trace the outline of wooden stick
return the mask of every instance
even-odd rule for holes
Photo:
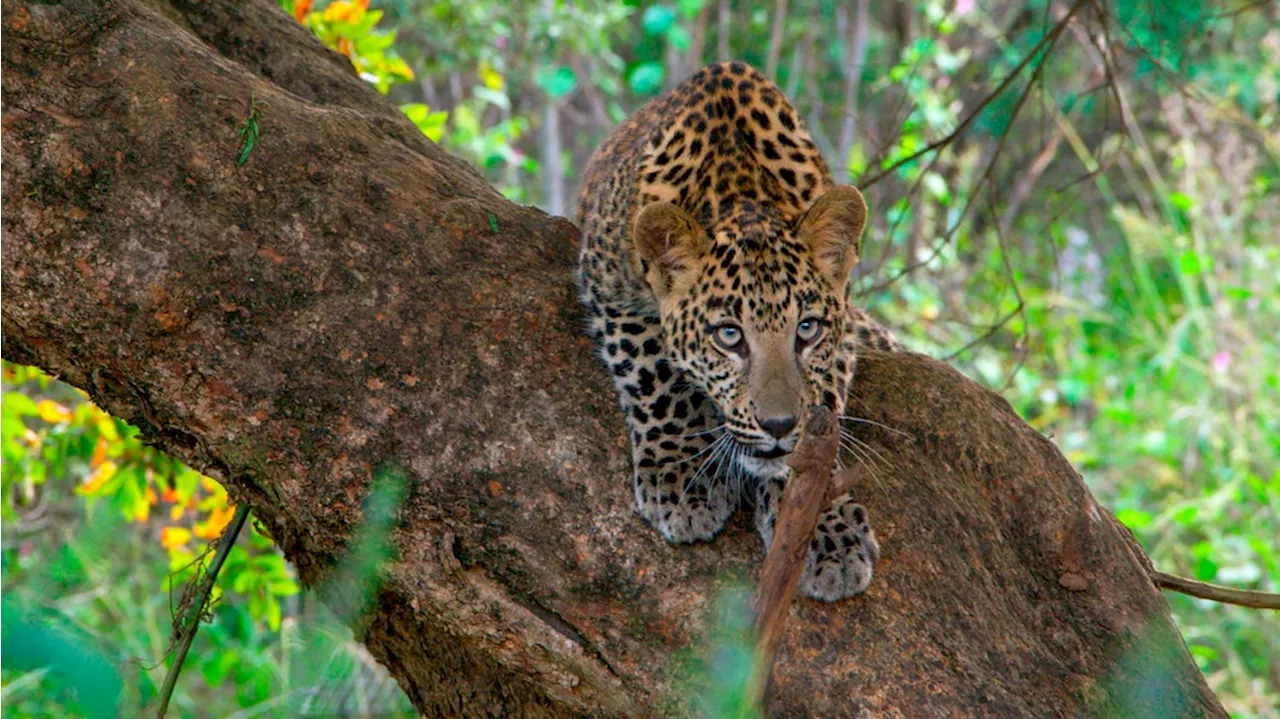
[[[1250,590],[1236,589],[1189,579],[1158,571],[1153,574],[1153,580],[1158,587],[1199,598],[1251,608],[1280,610],[1280,594],[1275,594]]]
[[[163,719],[167,712],[168,706],[189,649],[196,634],[217,577],[248,516],[250,509],[247,502],[242,501],[238,506],[232,520],[221,536],[215,557],[200,579],[192,602],[185,613],[180,613],[175,622],[178,638],[177,652],[173,662],[166,674],[159,698],[157,717]]]
[[[779,499],[772,543],[761,573],[755,604],[757,640],[753,672],[746,688],[753,705],[762,709],[764,698],[776,653],[780,644],[790,603],[795,593],[818,518],[834,499],[843,483],[833,479],[833,469],[838,449],[838,423],[833,413],[824,406],[811,409],[804,436],[788,462],[793,472],[782,495]]]

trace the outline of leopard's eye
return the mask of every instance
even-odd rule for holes
[[[714,338],[717,344],[725,350],[734,351],[739,351],[743,342],[743,332],[739,326],[731,324],[722,324],[714,329]]]
[[[798,325],[796,335],[798,341],[804,344],[811,344],[817,341],[822,335],[824,329],[824,325],[820,319],[814,318],[808,318],[801,321]]]

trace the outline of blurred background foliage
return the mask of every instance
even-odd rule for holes
[[[1240,587],[1280,592],[1280,20],[1280,3],[1131,0],[903,0],[873,4],[868,0],[672,0],[521,0],[280,0],[282,6],[405,111],[427,136],[472,163],[509,198],[573,218],[579,169],[609,129],[645,101],[716,58],[745,59],[774,77],[804,116],[838,179],[864,188],[873,214],[855,294],[915,348],[942,357],[1007,398],[1026,420],[1057,442],[1101,500],[1131,528],[1161,570]],[[83,394],[28,368],[5,365],[3,377],[3,679],[6,716],[109,716],[119,696],[129,715],[153,698],[165,671],[172,601],[234,512],[217,483],[139,443],[136,431],[91,406]],[[244,532],[218,582],[218,600],[193,649],[172,706],[182,716],[327,715],[408,712],[403,696],[335,618],[295,582],[292,571],[258,530]],[[1234,717],[1280,718],[1280,624],[1274,615],[1167,595],[1190,651]],[[717,704],[718,689],[702,700],[709,716],[733,709]]]

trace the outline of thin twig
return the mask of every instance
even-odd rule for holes
[[[1077,0],[1065,17],[1058,21],[1045,35],[1007,75],[1001,83],[978,104],[951,133],[904,158],[900,159],[871,177],[857,184],[864,190],[903,166],[929,153],[947,146],[967,130],[986,106],[1003,93],[1020,75],[1023,69],[1046,47],[1052,47],[1063,30],[1074,16],[1089,0]],[[1039,65],[1043,66],[1045,58]]]
[[[1087,0],[1079,0],[1066,17],[1056,25],[1045,38],[1048,42],[1043,60],[1036,65],[1025,89],[1019,96],[1011,110],[1008,126],[1002,134],[983,172],[974,184],[972,192],[940,242],[936,243],[931,252],[925,259],[909,264],[884,281],[875,285],[864,293],[870,294],[884,290],[915,270],[932,263],[950,243],[979,194],[981,188],[989,182],[993,170],[1003,150],[1015,123],[1031,91],[1041,76],[1048,59],[1048,53],[1051,52],[1071,16]],[[936,155],[929,168],[939,159]]]
[[[160,702],[157,712],[157,717],[163,719],[187,654],[196,633],[215,581],[249,514],[249,504],[243,501],[237,508],[232,520],[220,539],[217,552],[196,590],[193,603],[189,605],[186,613],[178,617],[176,621],[182,624],[176,656],[166,675],[160,694]]]
[[[1153,580],[1157,587],[1208,600],[1245,607],[1260,609],[1280,610],[1280,594],[1276,594],[1250,590],[1236,589],[1189,579],[1158,571],[1153,576]]]

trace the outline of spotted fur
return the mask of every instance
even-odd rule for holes
[[[686,542],[712,539],[743,500],[755,506],[755,521],[766,547],[771,543],[776,505],[789,474],[785,459],[802,433],[806,407],[822,403],[841,414],[860,347],[898,350],[895,339],[846,301],[849,273],[857,259],[866,207],[856,189],[836,186],[799,115],[773,83],[744,63],[722,63],[700,70],[681,86],[641,108],[606,139],[589,162],[580,197],[580,289],[590,320],[589,329],[612,376],[630,430],[636,507],[669,541]],[[819,523],[801,587],[811,596],[832,602],[865,590],[879,551],[864,509],[846,495],[835,502]]]

